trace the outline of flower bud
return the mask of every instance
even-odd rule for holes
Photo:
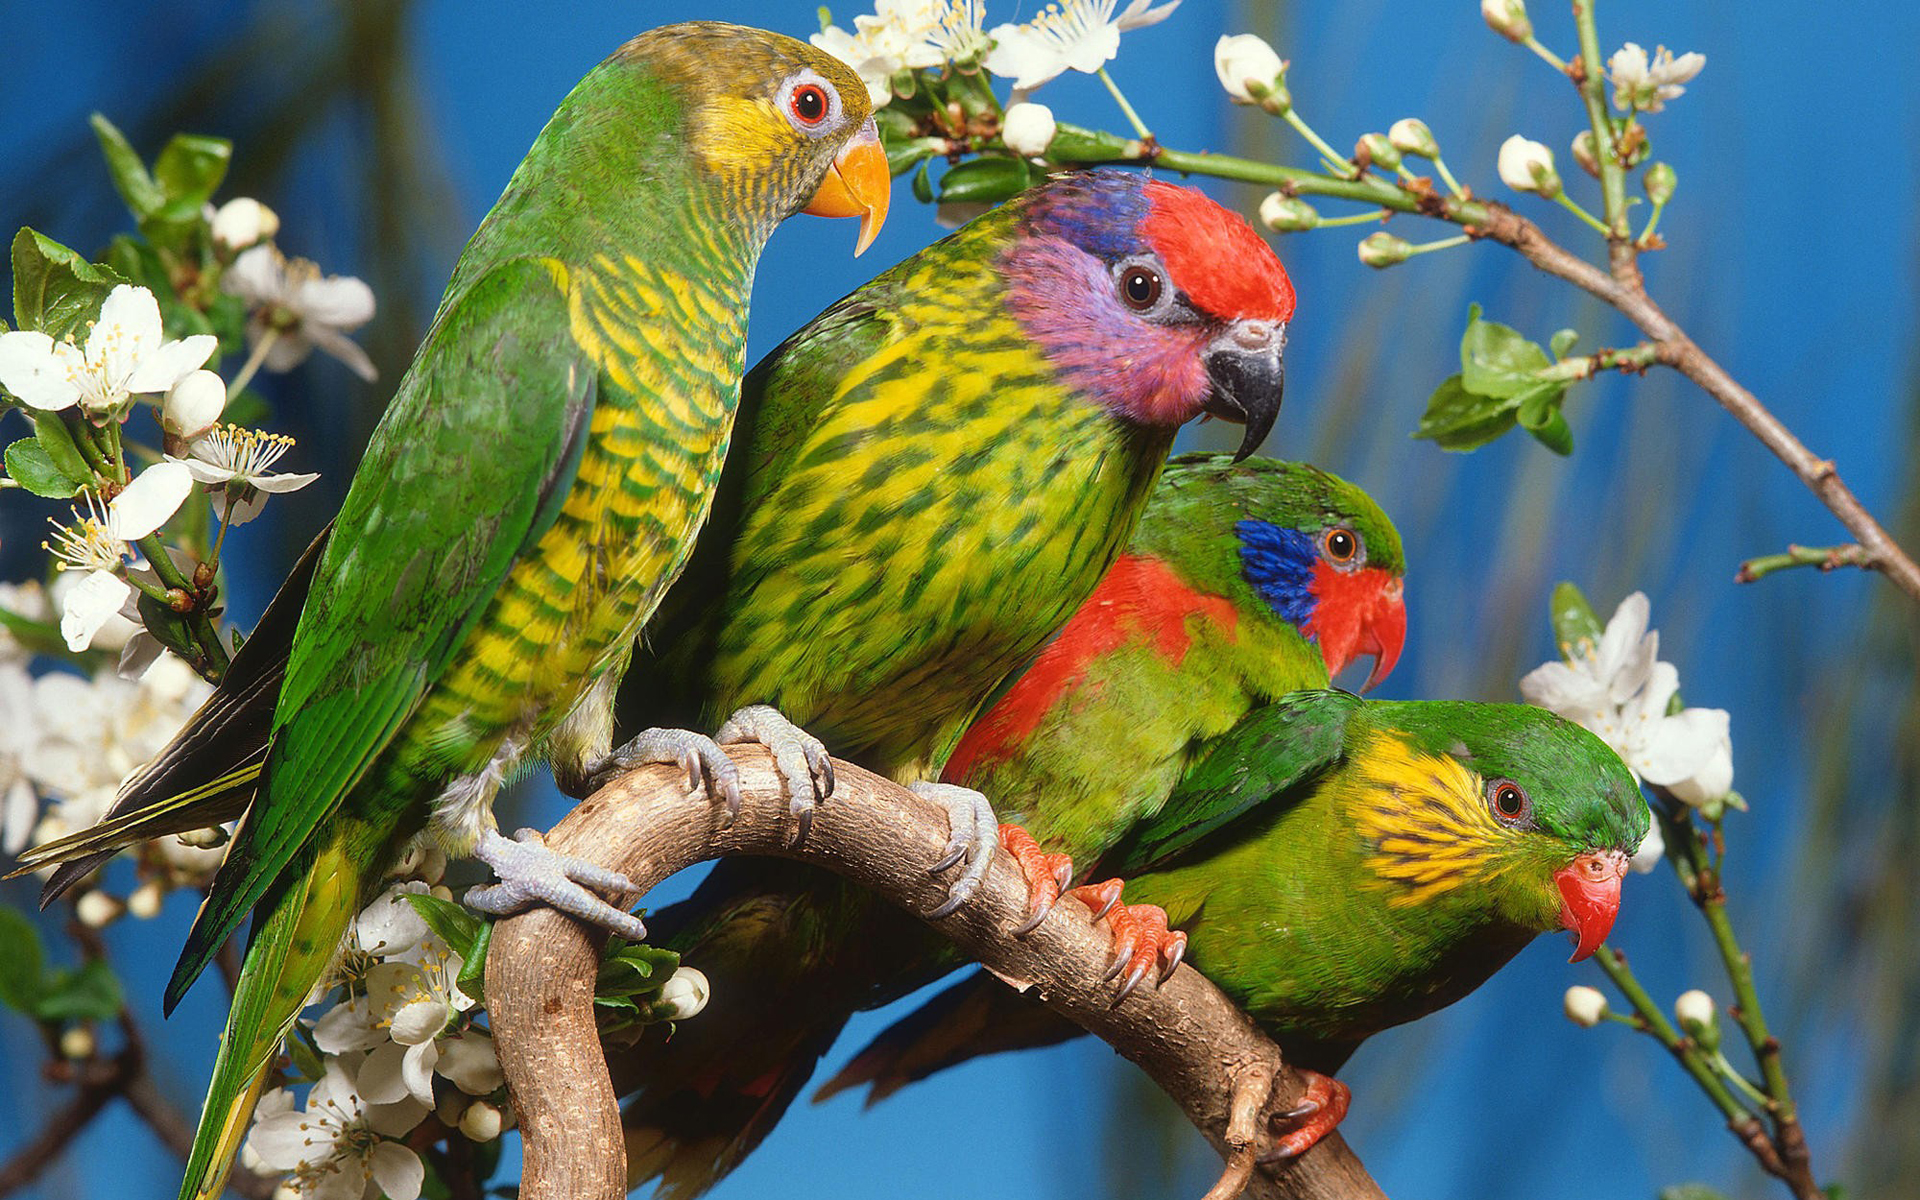
[[[1429,127],[1419,118],[1407,117],[1397,121],[1389,128],[1388,139],[1402,154],[1432,159],[1439,157],[1439,149]]]
[[[669,1020],[683,1020],[696,1015],[705,1008],[710,997],[710,984],[705,975],[697,969],[681,966],[662,987],[654,1009],[658,1019]]]
[[[451,889],[442,884],[430,886],[428,893],[438,899],[451,902],[453,898]]]
[[[1358,244],[1358,257],[1363,264],[1376,268],[1383,268],[1406,261],[1413,253],[1413,246],[1403,239],[1381,230],[1369,235]]]
[[[1715,1003],[1707,993],[1697,988],[1682,993],[1676,1000],[1674,1010],[1680,1027],[1704,1050],[1710,1053],[1718,1048],[1719,1034],[1715,1017]]]
[[[125,911],[125,905],[118,899],[97,889],[82,895],[76,904],[76,916],[83,925],[95,929],[102,928],[114,921]]]
[[[1607,998],[1598,990],[1590,986],[1578,985],[1567,989],[1563,1000],[1566,1016],[1577,1025],[1586,1028],[1594,1027],[1604,1018],[1608,1011]]]
[[[1595,140],[1591,130],[1583,130],[1575,136],[1571,144],[1572,156],[1585,172],[1598,179],[1600,172],[1599,163],[1595,149]]]
[[[184,845],[197,849],[211,849],[225,844],[230,838],[229,832],[222,826],[213,826],[206,828],[177,834],[177,840]]]
[[[1516,43],[1523,42],[1532,36],[1533,30],[1523,0],[1481,0],[1481,12],[1486,23],[1497,33]]]
[[[1216,44],[1214,57],[1217,77],[1234,104],[1263,104],[1277,92],[1284,93],[1283,77],[1285,64],[1266,41],[1253,33],[1220,37]]]
[[[1057,127],[1052,111],[1047,105],[1022,101],[1008,108],[1003,119],[1002,138],[1008,149],[1024,157],[1035,157],[1043,155],[1053,141]]]
[[[1670,165],[1664,162],[1656,162],[1647,167],[1643,179],[1643,185],[1650,202],[1656,205],[1665,205],[1671,198],[1677,184],[1676,173]],[[1731,787],[1730,765],[1728,786]]]
[[[227,202],[217,210],[211,220],[211,234],[216,245],[226,250],[240,250],[276,236],[280,223],[276,212],[253,198],[241,197]]]
[[[77,1025],[66,1030],[59,1039],[59,1049],[62,1056],[70,1060],[83,1060],[93,1056],[97,1048],[96,1039],[91,1029],[83,1025]]]
[[[1401,162],[1401,152],[1386,135],[1374,132],[1362,136],[1356,144],[1354,156],[1356,160],[1366,161],[1390,171],[1398,169]]]
[[[477,1101],[469,1106],[459,1122],[459,1131],[470,1140],[477,1142],[491,1142],[500,1135],[503,1125],[503,1118],[500,1109],[485,1101]]]
[[[161,418],[163,427],[167,433],[189,441],[205,432],[218,422],[226,405],[226,385],[218,374],[203,369],[190,372],[169,390],[162,405]]]
[[[1558,196],[1562,190],[1562,183],[1555,170],[1552,152],[1544,145],[1518,135],[1508,137],[1500,148],[1497,165],[1500,177],[1507,185],[1517,191],[1537,193],[1548,198]]]
[[[161,909],[164,898],[164,890],[158,882],[149,880],[136,889],[129,897],[126,904],[128,913],[138,919],[146,920],[157,916]]]
[[[1316,210],[1300,199],[1273,192],[1263,199],[1258,210],[1259,219],[1268,228],[1276,232],[1295,232],[1313,229],[1319,222],[1320,218]]]

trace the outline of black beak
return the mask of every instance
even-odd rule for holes
[[[1285,323],[1261,320],[1235,321],[1208,349],[1205,362],[1213,388],[1204,407],[1207,413],[1245,425],[1245,434],[1234,461],[1246,459],[1268,436],[1281,408],[1284,377],[1282,360],[1285,343]]]

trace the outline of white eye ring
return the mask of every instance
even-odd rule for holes
[[[843,105],[837,89],[821,75],[810,68],[803,68],[786,79],[780,87],[776,101],[782,114],[795,130],[811,138],[819,138],[837,130],[844,121]],[[818,115],[809,120],[807,114],[818,106]]]

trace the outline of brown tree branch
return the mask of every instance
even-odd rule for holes
[[[1009,936],[1025,916],[1026,888],[1019,870],[999,854],[980,892],[959,913],[935,926],[974,959],[1097,1035],[1150,1073],[1223,1155],[1300,1096],[1300,1080],[1248,1018],[1193,969],[1182,967],[1158,991],[1147,987],[1113,1006],[1114,985],[1100,980],[1111,951],[1107,932],[1065,903],[1025,940]],[[925,869],[941,855],[948,834],[944,812],[893,783],[849,764],[836,762],[837,792],[820,810],[806,845],[791,849],[784,791],[764,749],[735,746],[745,801],[737,821],[723,829],[720,806],[685,792],[683,775],[665,766],[641,769],[615,781],[579,805],[547,838],[552,848],[625,873],[646,890],[685,866],[724,855],[749,854],[797,858],[832,870],[919,914],[944,898],[944,886]],[[490,1023],[524,1139],[523,1200],[617,1200],[627,1192],[625,1151],[617,1105],[596,1028],[592,998],[603,934],[544,908],[501,921],[493,936],[486,974]],[[1251,1172],[1250,1195],[1303,1200],[1381,1200],[1382,1193],[1337,1133],[1294,1162]]]

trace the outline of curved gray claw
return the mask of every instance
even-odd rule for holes
[[[807,839],[816,805],[832,796],[835,784],[833,769],[825,745],[793,723],[772,706],[755,704],[734,711],[713,738],[721,746],[749,742],[765,746],[771,753],[789,794],[789,812],[796,822],[792,844],[797,846]]]
[[[918,782],[908,786],[909,790],[944,807],[947,811],[951,834],[943,857],[929,868],[929,874],[936,874],[965,861],[965,869],[950,887],[947,900],[926,915],[931,919],[939,919],[951,914],[975,894],[991,866],[993,850],[998,843],[999,820],[984,795],[972,789],[944,783]]]
[[[687,773],[689,792],[704,790],[708,796],[724,799],[729,824],[737,816],[742,800],[737,767],[714,739],[690,730],[653,728],[642,732],[592,766],[587,773],[587,794],[602,787],[614,776],[642,766],[661,764],[678,765]]]
[[[587,888],[633,893],[641,889],[624,875],[548,848],[537,830],[523,828],[510,840],[493,829],[484,834],[474,854],[493,869],[500,882],[467,890],[464,901],[468,908],[498,916],[512,915],[543,904],[634,941],[645,941],[646,929],[639,917],[611,905]]]

